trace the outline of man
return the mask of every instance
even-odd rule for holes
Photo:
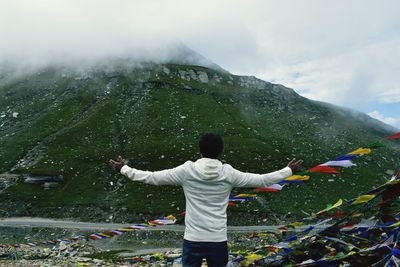
[[[188,161],[176,168],[154,172],[137,170],[126,165],[120,156],[117,161],[110,160],[110,164],[114,169],[132,180],[155,185],[178,185],[182,186],[185,194],[186,204],[185,229],[183,247],[183,266],[201,266],[201,261],[205,258],[209,267],[226,266],[228,261],[227,236],[227,217],[226,210],[228,205],[230,193],[233,187],[265,187],[279,182],[292,175],[302,164],[302,160],[297,161],[293,160],[289,162],[288,166],[278,171],[260,175],[261,174],[244,173],[237,170],[228,164],[221,163],[218,159],[223,150],[223,139],[218,135],[209,133],[202,136],[199,142],[199,146],[202,158],[194,162]]]

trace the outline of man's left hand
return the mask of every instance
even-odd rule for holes
[[[121,156],[118,156],[117,160],[115,161],[111,159],[109,161],[110,166],[117,172],[120,172],[121,168],[125,165],[124,160]]]

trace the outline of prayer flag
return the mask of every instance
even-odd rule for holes
[[[400,256],[400,249],[394,248],[392,250],[392,255],[398,257]]]
[[[307,175],[312,175],[313,173],[307,170],[303,170],[305,171],[301,171],[301,172],[297,174],[300,175],[304,175],[302,176]]]
[[[346,155],[339,157],[334,160],[336,161],[347,160],[351,160],[357,157],[359,155]]]
[[[164,223],[158,220],[154,220],[147,222],[152,225],[163,225]]]
[[[288,180],[290,181],[286,180],[282,180],[282,181],[278,183],[282,185],[287,184],[292,184],[304,182],[300,180]]]
[[[238,205],[234,203],[235,202],[229,201],[228,204],[228,206],[231,206],[236,207]]]
[[[166,219],[176,221],[176,220],[175,216],[171,214],[172,215],[169,215],[163,218]]]
[[[95,240],[99,240],[103,238],[103,237],[96,234],[92,234],[88,236],[90,238]]]
[[[334,168],[327,166],[323,166],[317,165],[319,166],[316,166],[308,170],[308,171],[312,172],[323,173],[327,173],[340,175],[340,173]]]
[[[400,221],[395,223],[394,223],[386,227],[396,227],[400,226]]]
[[[158,219],[150,221],[149,222],[150,224],[163,225],[167,225],[174,224],[175,222],[175,220],[165,219],[167,218],[161,218],[163,219]]]
[[[388,139],[399,139],[400,137],[400,132],[398,133],[397,133],[393,135],[386,137]]]
[[[104,237],[104,238],[108,238],[111,237],[111,236],[104,233],[98,233],[98,235]]]
[[[379,141],[377,141],[377,142],[369,144],[370,145],[365,146],[365,148],[375,149],[378,148],[385,147],[385,145]]]
[[[236,198],[247,198],[248,197],[253,198],[257,196],[256,194],[239,194],[234,197]]]
[[[114,235],[120,235],[124,233],[121,231],[116,230],[112,230],[108,233],[110,233]]]
[[[304,230],[303,229],[303,233],[307,233],[314,229],[314,226],[310,226]]]
[[[229,198],[229,201],[239,201],[243,202],[247,201],[251,201],[255,200],[255,199],[257,195],[255,194],[238,194],[240,195],[232,196]]]
[[[347,154],[352,155],[360,155],[369,154],[373,151],[369,148],[359,148]]]
[[[361,195],[363,196],[359,196],[356,200],[351,203],[351,205],[362,204],[360,203],[365,203],[373,199],[377,195]]]
[[[347,168],[352,166],[356,166],[356,164],[355,164],[350,160],[341,160],[337,161],[329,161],[320,165],[321,166],[328,166],[343,167]]]
[[[284,186],[282,185],[276,184],[274,184],[268,187],[262,188],[258,188],[254,189],[254,191],[259,192],[277,192],[281,191]]]
[[[316,213],[316,215],[319,215],[320,214],[336,208],[342,205],[343,204],[343,200],[341,199],[339,199],[335,204],[327,208]]]
[[[289,227],[293,227],[293,228],[301,226],[305,225],[304,224],[304,222],[295,222],[288,224]]]
[[[304,175],[293,175],[285,179],[285,181],[306,181],[310,179],[310,176]]]

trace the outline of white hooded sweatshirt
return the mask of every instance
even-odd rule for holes
[[[202,158],[194,162],[188,161],[176,168],[153,172],[137,170],[126,165],[122,167],[121,173],[132,180],[155,185],[178,185],[182,186],[185,194],[186,202],[185,231],[184,238],[189,241],[220,242],[227,240],[227,216],[226,211],[228,204],[231,191],[233,187],[265,187],[279,182],[293,174],[289,166],[275,172],[264,174],[245,173],[237,170],[228,164],[222,164],[218,159]]]

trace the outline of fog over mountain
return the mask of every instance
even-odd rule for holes
[[[211,4],[207,1],[187,0],[156,1],[66,0],[53,1],[49,0],[21,1],[3,0],[0,4],[0,62],[17,61],[32,65],[45,63],[49,61],[68,61],[95,60],[108,57],[147,57],[151,60],[164,60],[168,57],[169,43],[182,43],[234,74],[243,75],[253,75],[267,81],[286,85],[307,98],[332,103],[361,111],[400,128],[400,89],[398,85],[399,70],[400,40],[397,11],[400,7],[399,1],[389,0],[378,2],[372,0],[334,1],[327,3],[316,0],[284,1],[265,0],[235,1],[221,0]]]

